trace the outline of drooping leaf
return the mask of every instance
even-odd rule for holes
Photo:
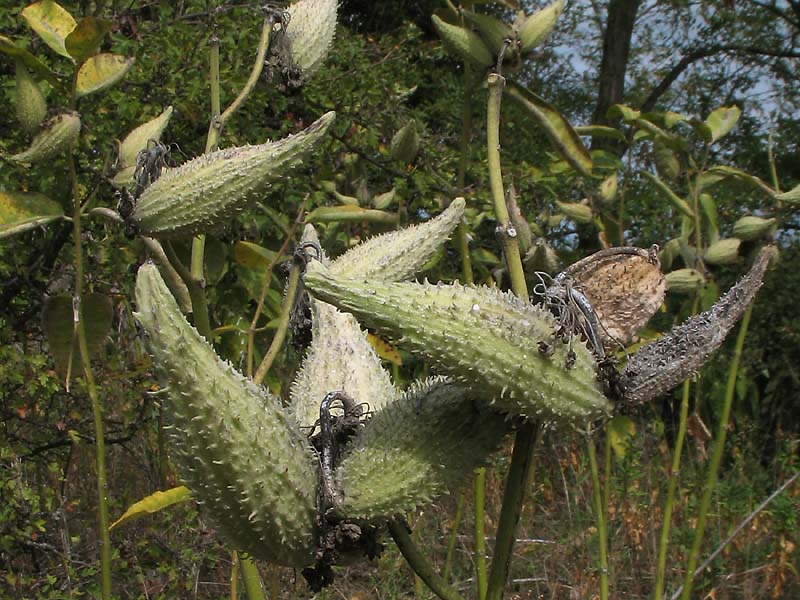
[[[65,45],[66,38],[75,28],[77,24],[71,14],[53,0],[42,0],[26,7],[21,14],[28,24],[52,50],[64,57],[72,59]]]
[[[107,53],[94,55],[82,64],[78,72],[76,86],[76,92],[79,97],[106,89],[121,80],[133,64],[135,59]]]
[[[561,155],[582,175],[590,175],[592,170],[592,160],[587,149],[576,132],[565,118],[552,106],[543,99],[514,82],[508,82],[506,90],[509,96],[517,101],[543,130]]]
[[[77,63],[81,63],[98,52],[105,36],[112,29],[112,23],[107,20],[88,16],[82,18],[71,32],[65,37],[65,46],[67,51],[70,55]]]
[[[81,363],[77,337],[74,333],[73,297],[69,295],[58,295],[46,299],[43,311],[43,327],[48,343],[50,352],[54,358],[59,375],[63,377],[68,371],[72,374],[79,373]],[[94,293],[84,295],[82,299],[82,310],[88,350],[90,355],[96,353],[102,346],[111,327],[113,316],[113,307],[109,297],[103,294]],[[72,360],[70,370],[70,355]]]
[[[147,514],[152,514],[170,506],[190,500],[192,498],[191,491],[186,486],[180,486],[164,491],[158,491],[131,505],[122,516],[109,526],[109,531],[129,521]]]
[[[234,258],[238,264],[250,269],[265,268],[275,260],[277,253],[252,242],[240,241],[235,244],[233,252]]]
[[[607,116],[610,118],[621,118],[627,122],[632,122],[639,118],[641,115],[640,111],[631,108],[622,104],[615,104],[608,109]]]
[[[709,141],[713,143],[731,131],[736,124],[741,114],[741,110],[736,106],[730,107],[721,107],[713,111],[704,121],[710,132],[710,139]]]
[[[60,205],[43,194],[34,192],[8,192],[0,191],[0,239],[8,237],[46,224],[62,217],[64,213]]]
[[[53,72],[43,63],[30,52],[26,49],[19,47],[10,39],[4,36],[0,35],[0,52],[14,58],[21,59],[27,68],[39,77],[46,80],[54,86],[60,86],[61,83]]]
[[[609,436],[611,446],[617,459],[623,459],[629,447],[636,432],[636,426],[634,422],[630,417],[623,415],[617,415],[607,423],[607,435]]]

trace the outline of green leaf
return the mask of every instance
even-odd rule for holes
[[[509,96],[517,101],[543,130],[561,155],[580,173],[584,175],[590,175],[592,170],[592,161],[591,156],[578,135],[567,120],[552,106],[543,99],[514,82],[508,82],[506,90]]]
[[[699,190],[707,188],[712,186],[726,178],[732,177],[759,188],[765,192],[771,197],[779,199],[772,188],[759,178],[736,168],[721,165],[712,167],[705,172],[698,176],[696,184]]]
[[[702,192],[699,197],[699,201],[705,220],[708,240],[710,244],[713,244],[719,240],[719,236],[718,213],[715,201],[711,195]]]
[[[787,192],[775,195],[775,198],[780,201],[785,202],[792,204],[796,204],[800,203],[800,184],[791,190]]]
[[[610,118],[615,118],[619,117],[628,122],[636,121],[641,115],[640,111],[631,108],[622,104],[615,104],[608,109],[607,116]]]
[[[376,223],[397,224],[398,214],[378,210],[366,209],[356,206],[344,205],[346,206],[328,207],[319,207],[306,216],[306,223],[349,222],[358,222],[363,221]]]
[[[0,191],[0,239],[8,237],[46,224],[62,217],[64,213],[60,205],[43,194],[34,192],[8,192]]]
[[[69,294],[47,298],[43,310],[43,327],[48,343],[50,352],[54,357],[58,374],[62,376],[79,372],[81,365],[77,336],[73,336],[74,330],[73,299]],[[113,318],[113,307],[109,296],[94,293],[84,295],[82,300],[84,324],[89,355],[95,354],[102,346],[111,327]],[[72,360],[70,369],[70,356]]]
[[[694,213],[692,209],[686,201],[675,194],[666,184],[653,174],[643,170],[643,175],[655,184],[660,192],[669,199],[672,204],[679,209],[682,213],[688,217],[694,217]]]
[[[237,263],[247,268],[254,269],[265,268],[276,259],[277,253],[254,243],[245,241],[240,241],[235,244],[233,252],[234,258]]]
[[[129,521],[147,514],[152,514],[170,506],[190,500],[192,498],[190,489],[182,485],[165,491],[158,491],[146,497],[130,506],[121,517],[109,526],[109,531]]]
[[[632,439],[636,432],[636,426],[634,422],[629,416],[619,415],[609,421],[607,425],[607,434],[609,438],[611,446],[617,459],[623,459],[631,445]]]
[[[28,24],[53,51],[67,58],[72,58],[65,45],[65,38],[76,28],[76,22],[69,12],[52,0],[42,0],[26,7],[21,14]]]
[[[105,36],[112,29],[112,23],[109,21],[89,16],[81,19],[73,30],[66,36],[65,43],[66,50],[76,62],[81,63],[98,52]]]
[[[39,77],[46,80],[57,88],[61,83],[53,72],[43,63],[30,52],[26,49],[19,47],[10,39],[4,36],[0,35],[0,52],[16,59],[21,59],[28,69]]]
[[[620,141],[624,141],[625,137],[622,132],[612,127],[600,125],[589,125],[587,126],[575,126],[574,129],[579,136],[590,136],[594,138],[605,138]]]
[[[711,113],[705,121],[705,123],[709,130],[711,135],[710,141],[713,143],[731,131],[736,124],[741,114],[741,110],[736,106],[731,107],[722,107],[715,110]]]
[[[118,55],[104,53],[93,56],[83,63],[78,72],[76,84],[76,92],[79,97],[108,88],[121,80],[136,60],[132,57],[128,58]]]

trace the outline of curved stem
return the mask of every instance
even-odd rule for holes
[[[437,596],[443,600],[463,600],[459,594],[439,575],[433,569],[431,565],[415,545],[405,523],[394,520],[390,520],[387,524],[390,533],[402,554],[414,571]]]
[[[258,386],[262,383],[283,344],[288,328],[291,310],[298,290],[300,277],[302,269],[302,265],[295,261],[291,269],[288,282],[287,289],[282,308],[282,314],[276,331],[271,344],[256,372],[253,380]]]
[[[602,493],[600,487],[598,468],[594,441],[590,436],[588,439],[588,452],[592,479],[593,499],[598,534],[599,550],[600,594],[601,600],[608,600],[609,596],[609,575],[607,549],[607,532],[605,514],[603,511],[603,506]]]
[[[751,303],[744,313],[737,338],[733,358],[729,368],[722,413],[719,421],[707,477],[699,510],[694,539],[690,552],[684,581],[682,599],[686,600],[690,598],[697,562],[703,539],[707,515],[713,491],[717,481],[717,476],[727,434],[728,424],[744,342],[753,308]]]

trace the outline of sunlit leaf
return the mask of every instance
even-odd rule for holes
[[[106,20],[88,16],[82,18],[71,32],[66,36],[65,43],[66,50],[76,62],[81,63],[98,52],[105,36],[112,29],[112,23]]]
[[[16,46],[12,40],[4,36],[0,35],[0,52],[14,58],[21,59],[27,68],[36,75],[41,78],[46,80],[54,86],[59,86],[61,83],[53,72],[43,63],[30,52],[26,49]]]
[[[632,440],[636,432],[636,425],[630,417],[623,415],[617,415],[607,423],[607,433],[612,448],[617,459],[623,459],[627,451],[630,447]]]
[[[34,192],[8,192],[0,191],[0,239],[8,237],[41,226],[63,217],[63,210],[60,205],[43,194]]]
[[[265,268],[276,259],[277,253],[252,242],[240,241],[235,244],[233,252],[234,258],[238,264],[251,269]]]
[[[106,53],[93,56],[83,63],[78,72],[76,84],[76,92],[79,97],[108,88],[121,80],[133,64],[135,59]]]
[[[543,130],[560,154],[580,173],[584,175],[592,174],[592,159],[580,138],[567,120],[552,106],[543,99],[524,88],[513,82],[508,82],[507,87],[507,92],[509,96],[517,101]]]
[[[615,104],[608,110],[607,115],[610,118],[615,118],[619,117],[628,123],[637,119],[642,115],[639,111],[622,104]]]
[[[43,328],[48,342],[50,353],[53,355],[58,373],[62,378],[68,371],[72,374],[80,373],[81,364],[77,338],[74,333],[73,297],[68,294],[47,298],[43,310]],[[84,295],[82,299],[82,311],[89,355],[96,353],[102,346],[111,327],[113,316],[113,308],[110,298],[106,295],[94,293]],[[70,369],[70,356],[72,360]]]
[[[123,168],[130,168],[135,166],[137,155],[143,150],[147,148],[148,142],[153,141],[158,141],[166,127],[173,113],[173,106],[168,106],[159,116],[133,129],[125,138],[120,145],[119,150],[119,157],[122,164]]]
[[[713,143],[731,131],[736,124],[741,114],[741,110],[736,106],[730,107],[722,107],[715,110],[711,113],[705,121],[705,123],[711,133],[711,137],[710,141]]]
[[[65,45],[65,39],[76,27],[76,22],[69,12],[52,0],[42,0],[26,7],[21,14],[28,24],[42,39],[49,47],[57,53],[67,58],[72,58]]]
[[[372,333],[368,333],[367,337],[369,342],[372,346],[380,358],[394,364],[399,367],[403,364],[402,358],[397,350],[388,342]]]
[[[158,491],[146,497],[130,506],[121,517],[109,526],[110,530],[131,520],[148,514],[152,514],[175,504],[184,502],[191,499],[191,492],[186,486],[180,486],[164,491]]]

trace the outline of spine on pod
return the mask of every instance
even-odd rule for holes
[[[183,478],[207,513],[234,547],[255,557],[286,566],[299,567],[312,563],[316,536],[317,468],[308,441],[282,406],[280,401],[246,379],[228,363],[219,358],[212,348],[184,318],[154,264],[148,263],[140,268],[136,284],[137,318],[147,333],[155,365],[166,381],[174,423],[172,436]]]
[[[339,508],[346,518],[377,521],[401,514],[427,503],[458,485],[497,448],[510,428],[502,415],[488,412],[475,403],[467,389],[443,378],[433,378],[412,387],[395,402],[370,420],[350,447],[337,472],[337,482],[343,494],[343,503]]]
[[[203,155],[167,172],[149,186],[139,198],[129,220],[139,233],[156,238],[181,238],[220,229],[252,202],[262,197],[274,182],[286,176],[289,169],[300,163],[305,154],[319,143],[335,118],[335,113],[329,111],[304,131],[275,142],[268,142],[261,145],[230,148]]]
[[[515,415],[579,425],[608,412],[611,406],[600,390],[594,357],[584,343],[575,338],[565,342],[554,335],[555,319],[549,312],[520,300],[510,294],[489,288],[437,284],[363,282],[333,278],[319,263],[311,263],[305,275],[306,287],[319,299],[333,304],[342,310],[353,313],[362,323],[398,339],[409,348],[426,356],[441,373],[449,375],[481,392],[499,409]]]
[[[77,112],[69,111],[53,117],[33,139],[28,149],[20,153],[8,157],[8,159],[19,164],[28,165],[44,161],[55,157],[67,150],[78,137],[81,125],[81,121]]]

